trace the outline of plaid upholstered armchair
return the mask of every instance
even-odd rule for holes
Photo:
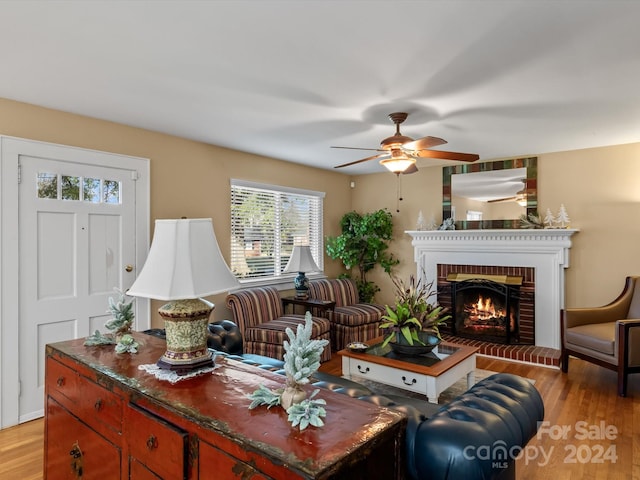
[[[288,326],[295,332],[299,324],[304,324],[304,315],[285,314],[280,295],[277,289],[270,287],[255,287],[237,291],[228,295],[225,302],[232,312],[234,320],[239,327],[244,339],[244,348],[246,353],[261,355],[282,360],[285,352],[283,342],[288,339],[285,331]],[[330,340],[330,323],[328,319],[319,317],[313,317],[312,339],[323,339]],[[322,362],[330,360],[331,356],[331,348],[327,344],[321,357]]]
[[[332,349],[339,350],[345,348],[348,343],[355,341],[366,341],[379,337],[382,333],[379,329],[381,318],[385,313],[385,308],[381,305],[366,303],[360,303],[356,285],[353,280],[346,278],[342,279],[324,279],[309,281],[309,297],[311,298],[336,302],[334,310],[326,313],[331,323],[331,341]]]

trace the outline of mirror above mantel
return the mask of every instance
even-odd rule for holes
[[[538,207],[537,196],[537,157],[521,158],[443,167],[443,219],[453,218],[457,229],[507,229],[520,227],[519,215],[537,212]]]

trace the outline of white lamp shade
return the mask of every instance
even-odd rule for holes
[[[149,254],[143,268],[131,288],[127,291],[127,295],[167,301],[198,298],[230,290],[238,287],[239,283],[229,269],[222,256],[215,235],[211,219],[172,219],[170,220],[156,220],[153,239]]]
[[[298,272],[315,272],[320,270],[314,261],[309,245],[304,246],[294,246],[291,256],[287,265],[284,270],[285,273]]]

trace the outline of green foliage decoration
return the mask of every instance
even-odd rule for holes
[[[342,218],[340,224],[342,233],[336,237],[326,237],[326,251],[331,258],[341,260],[346,269],[358,268],[358,276],[355,280],[357,285],[361,302],[372,302],[375,295],[380,289],[376,284],[367,279],[367,274],[378,265],[389,275],[393,266],[400,262],[392,254],[388,252],[389,242],[393,237],[393,219],[391,213],[385,209],[380,210],[362,215],[354,211],[346,213]]]
[[[280,405],[280,401],[282,390],[274,391],[267,388],[263,385],[260,385],[258,389],[248,396],[252,401],[248,409],[253,409],[257,407],[262,405],[266,405],[268,409],[274,406]]]
[[[93,335],[86,338],[84,345],[91,346],[115,344],[115,351],[118,353],[138,353],[139,344],[131,334],[131,329],[135,316],[133,308],[133,299],[128,300],[125,294],[119,289],[114,289],[118,294],[117,302],[113,297],[109,297],[108,302],[109,307],[107,311],[112,314],[112,319],[105,323],[105,327],[113,333],[109,334],[103,334],[97,329]]]
[[[312,340],[311,338],[313,325],[310,311],[305,313],[305,325],[298,324],[296,334],[288,327],[285,332],[290,340],[285,340],[283,346],[285,351],[284,358],[284,368],[288,385],[303,385],[309,383],[309,377],[319,369],[321,354],[329,341],[324,339],[320,340]]]
[[[284,341],[283,345],[286,352],[284,356],[285,363],[284,368],[287,380],[286,384],[287,388],[301,388],[301,386],[309,383],[309,377],[319,369],[322,351],[329,342],[325,340],[312,340],[311,337],[313,324],[311,315],[308,311],[305,316],[305,325],[299,324],[295,334],[289,327],[285,331],[289,339]],[[324,423],[321,418],[327,416],[324,407],[326,401],[322,399],[313,399],[319,390],[315,390],[308,398],[292,405],[287,410],[288,420],[294,427],[298,426],[301,431],[309,426],[322,427]],[[265,404],[268,409],[274,406],[282,404],[282,396],[286,389],[271,390],[262,385],[257,390],[247,396],[251,401],[249,410]]]
[[[317,427],[322,427],[324,423],[321,417],[326,417],[326,411],[324,407],[327,402],[323,399],[312,399],[320,390],[315,390],[308,399],[306,399],[299,403],[293,405],[287,410],[288,416],[288,420],[292,425],[294,427],[299,426],[300,431],[302,431],[310,425]]]
[[[544,228],[544,223],[540,216],[537,212],[527,214],[523,214],[519,217],[520,223],[520,227],[524,229],[540,229]]]

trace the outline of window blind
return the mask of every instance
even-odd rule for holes
[[[294,274],[283,274],[282,270],[286,267],[294,245],[309,245],[318,268],[323,269],[323,238],[322,225],[324,192],[319,192],[261,184],[239,180],[231,180],[231,270],[241,282],[254,279],[266,280]]]

